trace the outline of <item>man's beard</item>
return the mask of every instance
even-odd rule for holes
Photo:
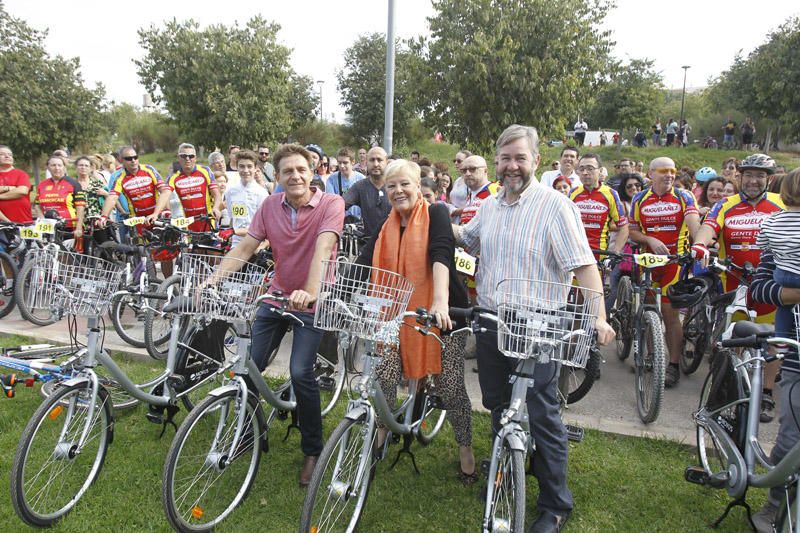
[[[512,185],[505,183],[505,177],[500,178],[501,185],[508,191],[517,194],[523,191],[530,184],[531,180],[531,175],[520,174],[520,180]]]

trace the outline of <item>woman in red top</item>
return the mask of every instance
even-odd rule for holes
[[[80,239],[83,234],[83,223],[85,204],[84,192],[78,182],[66,175],[66,168],[64,159],[60,156],[51,156],[47,162],[47,168],[52,176],[40,182],[37,191],[37,196],[34,211],[35,217],[43,217],[46,213],[54,211],[65,223],[65,229],[72,232],[75,239]]]

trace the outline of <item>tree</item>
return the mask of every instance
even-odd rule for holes
[[[653,62],[649,60],[632,59],[627,66],[619,65],[612,69],[613,75],[598,91],[589,114],[590,122],[600,127],[611,127],[618,128],[622,131],[638,127],[642,128],[645,132],[654,119],[655,112],[664,102],[663,87],[659,75],[653,71]]]
[[[159,112],[141,110],[130,104],[125,103],[112,106],[106,115],[107,128],[112,134],[110,140],[115,149],[120,145],[132,145],[141,153],[148,153],[173,150],[179,144],[179,135],[176,125],[165,115]]]
[[[564,136],[565,126],[587,111],[586,106],[609,64],[608,59],[611,47],[610,32],[599,30],[610,3],[600,0],[434,0],[435,15],[429,19],[432,38],[429,48],[429,58],[433,74],[428,85],[432,100],[429,121],[452,140],[479,149],[488,149],[502,130],[512,123],[535,125],[544,135]]]
[[[359,37],[353,45],[346,50],[344,59],[345,67],[337,75],[337,88],[341,96],[341,103],[346,109],[348,123],[352,128],[353,134],[360,142],[367,143],[380,140],[384,129],[386,39],[384,34],[374,33]],[[393,133],[397,141],[409,140],[411,120],[418,115],[420,110],[420,86],[427,70],[418,43],[398,41],[396,45],[395,64],[395,92]]]
[[[290,50],[277,42],[278,25],[257,16],[248,21],[244,27],[215,25],[201,30],[195,21],[178,22],[173,20],[160,29],[153,26],[139,30],[139,41],[145,52],[145,58],[136,62],[139,75],[155,102],[162,103],[184,133],[195,142],[208,147],[235,144],[251,144],[282,139],[288,135],[294,120],[290,106],[302,99],[292,91],[313,91],[313,86],[300,87],[299,83],[311,81],[307,78],[293,78],[294,73],[289,63]]]
[[[289,107],[291,118],[291,131],[294,131],[302,125],[314,119],[315,115],[315,111],[319,105],[319,95],[313,90],[314,84],[313,80],[310,76],[300,75],[295,73],[290,76],[290,80],[291,90],[289,94]]]
[[[93,141],[100,134],[104,89],[99,85],[94,89],[85,88],[80,72],[80,63],[77,58],[49,57],[43,44],[48,32],[35,30],[22,21],[11,16],[0,2],[0,96],[0,116],[4,117],[0,143],[9,145],[20,159],[36,160],[41,154],[48,153],[59,147],[67,147]]]

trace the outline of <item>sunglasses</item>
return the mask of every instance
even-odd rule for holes
[[[639,189],[642,187],[637,183],[630,183],[632,184],[628,184],[624,187],[627,189]]]
[[[196,154],[178,154],[178,157],[182,159],[192,159],[196,158]]]
[[[453,162],[457,164],[459,164],[463,162],[463,160],[461,159],[454,159]]]
[[[131,162],[137,160],[138,160],[138,155],[133,155],[135,156],[128,156],[121,158],[125,161]]]
[[[677,170],[673,168],[657,168],[659,169],[655,169],[655,172],[662,175],[667,175],[667,174],[675,176],[677,175]]]
[[[270,153],[268,152],[260,152],[259,155],[261,156],[265,156],[269,157],[270,155]]]
[[[320,166],[328,167],[329,165],[329,163],[323,162],[324,163],[320,163]]]

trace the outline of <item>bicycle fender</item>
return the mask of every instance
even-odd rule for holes
[[[504,436],[509,444],[509,447],[513,450],[522,452],[523,454],[526,453],[527,447],[525,442],[521,439],[519,435],[515,433],[510,433]]]
[[[729,458],[728,469],[731,475],[725,487],[728,494],[731,498],[738,498],[743,496],[747,487],[748,475],[747,467],[744,460],[735,443],[726,431],[712,418],[703,410],[695,415],[695,422],[699,425],[703,426],[710,435],[715,438],[724,452]]]
[[[64,387],[67,387],[79,384],[88,382],[89,381],[88,377],[84,376],[76,376],[65,381],[63,384]]]
[[[220,397],[231,391],[238,392],[240,388],[235,384],[229,384],[217,388],[207,393],[207,395],[215,397]]]
[[[359,420],[362,417],[366,417],[368,413],[367,407],[363,405],[359,405],[351,409],[346,413],[345,418],[355,421]]]

